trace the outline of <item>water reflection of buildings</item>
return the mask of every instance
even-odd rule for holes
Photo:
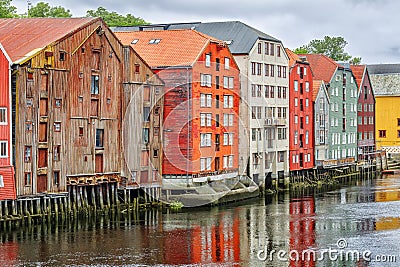
[[[315,202],[314,197],[309,197],[295,198],[290,200],[290,251],[294,251],[297,252],[291,256],[296,257],[298,256],[298,260],[290,262],[290,266],[296,266],[302,267],[315,266],[315,261],[311,260],[308,260],[308,256],[304,258],[302,255],[309,255],[302,252],[314,248],[315,244]]]
[[[381,180],[377,180],[377,185],[386,188],[391,188],[391,190],[379,191],[376,192],[375,195],[376,202],[386,202],[399,201],[400,199],[400,190],[397,188],[392,179],[384,180],[386,179],[379,179]],[[400,229],[400,217],[383,217],[385,218],[380,218],[376,221],[375,225],[375,229],[379,231],[382,230],[389,230]]]

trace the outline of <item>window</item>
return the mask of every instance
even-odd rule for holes
[[[267,42],[265,42],[265,50],[264,48],[265,55],[269,55],[269,43]]]
[[[30,186],[31,184],[31,172],[25,172],[24,176],[24,180],[25,186]]]
[[[269,76],[269,65],[268,64],[264,64],[264,74],[265,76]]]
[[[298,124],[298,117],[296,114],[294,117],[294,123],[297,124]]]
[[[278,65],[277,68],[277,77],[282,77],[282,66]]]
[[[60,159],[61,146],[59,145],[57,145],[53,147],[53,160],[55,161],[59,161]]]
[[[143,128],[142,133],[142,140],[143,144],[146,144],[146,146],[149,142],[149,128]]]
[[[284,162],[285,160],[285,151],[278,151],[278,162]]]
[[[274,68],[275,66],[274,65],[270,65],[270,76],[273,77],[274,77]]]
[[[54,131],[56,132],[60,132],[61,130],[61,122],[55,122],[54,125]]]
[[[256,63],[255,62],[251,62],[251,71],[252,75],[256,75]]]
[[[140,73],[140,64],[135,64],[135,73]]]
[[[251,86],[251,95],[252,97],[256,97],[256,86],[257,85],[253,84]]]
[[[298,90],[298,82],[296,79],[294,82],[294,91],[297,92]]]
[[[262,43],[258,43],[258,46],[257,53],[260,54],[262,53]]]
[[[208,126],[208,127],[212,126],[212,114],[210,113],[201,113],[200,116],[200,126],[204,126],[202,127]]]
[[[25,146],[24,153],[24,162],[31,162],[31,151],[32,147],[30,146]]]
[[[54,171],[53,174],[53,179],[54,185],[58,185],[60,181],[60,171]]]
[[[283,76],[281,77],[286,78],[287,76],[287,67],[285,66],[283,66],[282,72]]]
[[[154,158],[158,157],[159,152],[158,149],[153,149],[153,157],[156,157]]]
[[[386,138],[386,130],[379,130],[379,137],[382,138]]]
[[[270,98],[274,98],[275,86],[270,86]]]
[[[233,166],[233,157],[235,156],[231,155],[226,155],[228,156],[223,156],[223,168],[232,168]]]
[[[212,95],[210,94],[200,94],[200,107],[211,107],[212,105]]]
[[[233,126],[234,116],[234,114],[223,114],[223,121],[224,125],[222,126]]]
[[[61,61],[65,61],[66,57],[66,52],[60,52],[59,55],[59,60]]]
[[[8,141],[0,141],[0,158],[4,158],[8,157]]]
[[[224,81],[224,88],[233,89],[234,85],[234,78],[232,77],[225,76],[223,77]]]
[[[200,158],[200,171],[204,171],[211,170],[211,166],[212,158],[210,157],[206,157],[208,158]]]
[[[260,76],[262,72],[262,63],[257,63],[257,75],[259,75]]]
[[[99,75],[92,75],[91,78],[91,94],[99,94]]]
[[[219,78],[221,77],[217,76],[215,78],[215,85],[216,89],[219,89],[220,87],[220,79]]]
[[[397,118],[397,126],[400,126],[400,118]]]
[[[0,175],[0,188],[4,187],[4,180],[2,175]]]
[[[233,108],[233,96],[231,95],[224,95],[224,108]]]
[[[27,132],[31,132],[32,131],[32,127],[33,125],[31,121],[27,121],[25,125],[25,131]]]
[[[228,70],[230,67],[230,58],[226,57],[225,56],[224,63],[224,68]]]
[[[150,120],[150,107],[143,107],[143,121],[145,122],[149,122]]]
[[[62,102],[62,100],[60,99],[55,99],[54,102],[54,106],[57,108],[61,108]]]
[[[220,69],[220,59],[218,58],[216,58],[216,71],[219,71]]]
[[[102,148],[104,144],[104,129],[96,129],[96,142],[95,144],[97,148]]]
[[[232,145],[233,143],[233,138],[234,134],[232,133],[224,133],[223,136],[223,145]]]
[[[205,65],[206,67],[210,67],[211,63],[211,54],[206,54],[205,59]]]
[[[161,39],[151,39],[149,42],[149,44],[156,44],[160,43]]]
[[[287,134],[287,129],[285,128],[278,128],[278,140],[286,140],[287,136],[286,138]]]
[[[212,81],[212,76],[209,74],[200,74],[200,85],[206,87],[211,87]]]
[[[274,48],[274,43],[270,43],[270,55],[273,56],[274,56],[274,50],[275,46]]]
[[[277,45],[276,49],[277,49],[276,53],[277,51],[277,57],[281,57],[281,46],[279,45]]]
[[[0,125],[4,125],[7,124],[7,109],[3,107],[0,107]]]
[[[83,127],[79,127],[79,136],[83,136],[84,132],[84,128]]]
[[[201,133],[200,136],[200,143],[201,147],[209,147],[211,146],[212,134],[210,133]]]
[[[310,88],[309,87],[309,82],[306,82],[305,85],[306,85],[305,90],[307,92],[309,92]],[[305,68],[304,70],[306,70]]]

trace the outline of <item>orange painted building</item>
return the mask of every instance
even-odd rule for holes
[[[136,52],[144,59],[165,83],[164,102],[164,109],[163,179],[183,179],[188,183],[205,182],[209,180],[217,180],[236,177],[238,173],[238,161],[239,97],[239,74],[238,67],[228,47],[224,42],[193,30],[165,30],[155,31],[114,32],[124,45],[131,45]]]

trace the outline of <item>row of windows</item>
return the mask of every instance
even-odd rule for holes
[[[332,133],[332,136],[331,145],[350,144],[355,144],[356,142],[356,133],[341,133],[343,134],[337,133]]]
[[[350,97],[352,98],[356,98],[357,96],[357,88],[351,88],[350,91]],[[339,96],[339,91],[338,87],[336,87],[331,89],[331,96]],[[344,101],[346,99],[347,89],[348,88],[344,87],[342,89],[342,97]]]
[[[374,133],[371,131],[367,132],[358,132],[358,140],[369,140],[374,139]]]
[[[252,128],[251,133],[251,140],[254,141],[262,141],[262,130],[259,128]],[[287,127],[278,127],[277,130],[278,137],[277,135],[278,140],[286,140],[287,138]],[[265,130],[265,134],[266,140],[271,140],[276,137],[273,135],[276,133],[272,133],[269,131]]]
[[[267,42],[259,42],[257,45],[257,52],[258,54],[262,54],[264,50],[264,54],[267,55],[274,56],[275,54],[275,48],[276,50],[276,55],[277,57],[281,57],[281,46],[279,45],[275,45],[275,43]],[[264,49],[262,48],[264,47]]]
[[[200,136],[200,146],[203,147],[211,147],[212,145],[212,133],[201,133]],[[232,146],[234,141],[234,133],[226,132],[228,133],[223,133],[223,145],[226,146]],[[218,147],[219,143],[220,136],[219,134],[215,134],[215,145],[217,145]]]
[[[264,118],[287,118],[287,108],[285,107],[264,107]],[[252,119],[262,119],[262,113],[263,107],[261,106],[252,106]]]
[[[299,145],[301,149],[304,145],[308,145],[309,143],[309,131],[306,131],[305,134],[299,134],[298,131],[294,131],[294,138],[293,140],[295,145]]]
[[[304,111],[304,109],[310,107],[310,100],[308,98],[302,99],[298,99],[296,96],[294,99],[294,106],[296,107],[300,107],[300,111]]]
[[[298,154],[296,154],[292,155],[292,163],[300,163],[300,165],[303,161],[307,163],[307,162],[311,162],[311,157],[310,153],[308,153],[303,155],[303,159],[300,159],[300,155]]]
[[[260,63],[258,62],[251,62],[251,74],[259,76],[263,75],[267,77],[275,77],[275,75],[279,78],[287,78],[287,66],[276,65]],[[263,66],[264,68],[264,73],[263,70]]]
[[[210,74],[200,74],[200,85],[204,87],[212,87],[212,75]],[[223,88],[228,89],[233,89],[234,87],[234,77],[228,76],[223,76]],[[220,87],[220,76],[215,76],[215,85],[216,89],[219,89]]]
[[[305,92],[310,92],[310,85],[308,81],[304,83],[299,83],[296,79],[294,82],[294,91],[296,92],[300,92],[300,94],[304,94],[303,93],[305,89]],[[305,83],[305,87],[304,89],[304,85]]]
[[[339,110],[339,103],[336,102],[331,104],[331,111],[334,112],[338,112]],[[356,104],[350,103],[348,104],[347,104],[350,108],[350,112],[356,112]],[[342,112],[345,116],[346,112],[346,103],[342,103]]]
[[[212,94],[205,94],[201,93],[200,96],[200,107],[212,107]],[[223,95],[223,108],[233,108],[233,102],[234,100],[233,95]],[[216,103],[216,108],[219,108],[220,102],[219,95],[216,95],[215,101]]]
[[[201,113],[200,116],[200,126],[203,127],[211,127],[212,125],[212,113]],[[234,124],[234,114],[223,114],[223,125],[224,127],[233,126]],[[215,121],[215,126],[218,127],[219,127],[220,123],[220,119],[219,114],[216,114]]]
[[[211,53],[207,53],[205,57],[205,66],[207,67],[211,67]],[[226,57],[224,59],[224,69],[229,70],[230,68],[230,58]],[[219,71],[220,69],[220,58],[216,58],[215,61],[216,59],[215,63],[216,71]]]
[[[337,159],[349,157],[355,157],[356,155],[356,149],[354,148],[344,149],[346,148],[342,149],[338,148],[340,149],[335,150],[331,150],[331,159]]]
[[[337,118],[331,118],[331,122],[330,126],[333,127],[339,127],[339,119]],[[355,121],[352,117],[350,120],[350,126],[354,127],[356,126]],[[345,118],[342,118],[342,122],[343,124],[347,123],[346,122]],[[346,126],[345,124],[344,126],[344,127]]]
[[[374,123],[374,117],[372,116],[367,116],[361,117],[363,116],[358,116],[358,125],[373,125]]]
[[[387,131],[385,130],[379,130],[379,138],[386,138],[387,136]],[[400,130],[397,130],[397,138],[400,138]]]
[[[277,98],[281,98],[286,99],[287,97],[287,87],[283,86],[261,85],[252,84],[251,89],[251,96],[254,97],[262,97],[262,92],[264,87],[264,97],[267,98],[275,98],[276,94]]]
[[[367,104],[365,103],[364,105],[360,103],[358,105],[358,111],[363,112],[361,111],[368,112],[373,112],[374,110],[374,105],[372,104]]]

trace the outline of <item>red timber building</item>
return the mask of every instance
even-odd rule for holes
[[[289,59],[289,91],[289,108],[290,112],[289,119],[289,168],[291,172],[304,170],[314,168],[314,146],[313,101],[313,78],[310,65],[305,59],[300,57],[288,49],[286,49]]]
[[[375,99],[368,71],[366,65],[351,65],[350,67],[352,71],[356,81],[358,88],[358,95],[357,114],[358,118],[357,123],[357,133],[358,155],[358,159],[361,160],[368,159],[370,155],[374,155],[375,151]]]
[[[16,199],[16,193],[14,175],[14,168],[12,162],[13,158],[12,141],[12,124],[13,126],[12,116],[11,75],[11,60],[2,45],[0,43],[0,200],[12,199]]]
[[[194,30],[162,30],[160,31],[144,31],[114,32],[124,45],[131,45],[136,52],[146,61],[165,83],[164,102],[164,127],[163,162],[162,166],[163,174],[163,187],[170,185],[177,190],[182,187],[186,188],[193,185],[198,185],[211,181],[238,177],[238,137],[239,121],[238,117],[239,101],[239,72],[235,61],[227,45],[223,42]]]

